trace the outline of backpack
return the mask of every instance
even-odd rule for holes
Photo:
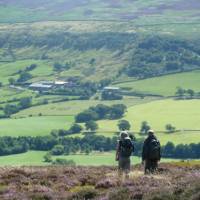
[[[149,144],[149,152],[148,156],[149,154],[149,159],[154,160],[159,160],[160,158],[160,142],[156,139],[152,139]]]
[[[134,146],[130,138],[126,137],[128,138],[126,138],[122,140],[120,140],[120,155],[123,157],[130,157],[134,151]]]

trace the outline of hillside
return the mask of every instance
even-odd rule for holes
[[[119,124],[125,123],[131,126],[130,131],[135,135],[135,155],[133,159],[133,163],[139,163],[143,142],[149,128],[154,129],[162,145],[164,161],[170,161],[174,159],[199,159],[199,127],[200,88],[199,84],[200,72],[200,5],[199,0],[63,0],[0,0],[0,7],[0,157],[0,166],[11,165],[50,165],[56,162],[55,158],[72,159],[78,165],[89,165],[96,166],[103,165],[105,160],[108,165],[114,166],[113,154],[115,149],[120,129]],[[85,184],[90,187],[89,195],[95,193],[95,198],[108,199],[116,199],[115,194],[106,189],[98,191],[88,175],[84,184],[74,175],[74,182],[68,184],[69,177],[63,175],[68,189],[60,191],[60,185],[53,187],[49,181],[40,182],[41,188],[32,186],[32,179],[26,179],[27,174],[32,175],[29,169],[14,168],[14,181],[20,179],[24,186],[13,188],[20,196],[16,199],[24,199],[31,198],[32,193],[40,194],[39,190],[48,193],[46,197],[33,197],[33,199],[59,199],[62,194],[74,199],[79,186]],[[6,184],[0,182],[0,199],[11,195],[8,177]],[[172,176],[170,180],[159,176],[157,178],[174,189],[177,184],[173,172],[164,170]],[[127,190],[129,196],[125,199],[148,199],[149,197],[133,194]],[[69,174],[79,173],[86,168],[78,168],[73,172],[69,170]],[[186,198],[187,193],[182,192],[176,199]],[[107,167],[106,171],[112,175],[114,168]],[[37,168],[47,172],[53,168]],[[95,168],[91,168],[93,175],[97,173]],[[188,172],[184,167],[180,173]],[[139,176],[143,179],[149,181],[147,177]],[[141,124],[145,126],[141,131]],[[120,182],[113,186],[120,186]],[[139,185],[140,181],[133,184]],[[66,172],[61,170],[61,174]]]
[[[191,72],[180,73],[162,76],[158,77],[135,81],[127,80],[127,82],[117,83],[119,84],[113,84],[113,86],[119,87],[121,88],[128,93],[135,93],[133,92],[140,94],[148,94],[168,96],[175,96],[178,87],[181,87],[185,89],[192,89],[196,92],[200,91],[199,79],[200,81],[200,72],[199,70],[195,70]]]
[[[135,199],[140,200],[171,199],[175,199],[179,200],[188,199],[198,200],[200,197],[199,188],[200,190],[200,176],[199,171],[200,169],[198,163],[181,163],[177,164],[162,164],[160,167],[159,173],[153,176],[144,176],[140,166],[135,167],[130,175],[130,179],[126,180],[122,180],[117,177],[116,168],[112,167],[35,167],[7,168],[0,168],[1,184],[1,188],[0,199],[46,199],[50,200],[57,199],[63,199],[70,200],[75,199],[79,200],[84,199],[93,199],[98,200],[102,199],[109,200],[125,200]]]
[[[200,5],[198,0],[187,1],[185,0],[151,0],[147,2],[146,0],[135,1],[127,0],[123,1],[121,0],[115,1],[117,0],[100,1],[102,0],[64,0],[60,1],[40,0],[33,1],[29,0],[28,1],[20,0],[2,0],[0,4],[0,22],[7,22],[11,23],[16,22],[48,21],[78,20],[82,19],[83,20],[131,20],[138,24],[141,23],[145,24],[154,23],[160,23],[183,22],[198,22],[199,16],[199,11]]]

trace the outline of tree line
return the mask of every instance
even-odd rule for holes
[[[24,153],[29,150],[48,151],[52,155],[63,155],[63,154],[67,155],[72,153],[83,152],[87,154],[93,151],[111,151],[115,150],[118,138],[117,135],[111,138],[103,136],[100,136],[92,134],[86,134],[83,138],[77,137],[56,137],[52,135],[47,136],[27,137],[10,137],[6,136],[4,137],[0,137],[0,156],[13,154]],[[196,144],[181,144],[175,145],[171,142],[166,143],[168,144],[162,146],[162,157],[184,159],[189,158],[200,159],[200,143]],[[142,147],[144,140],[142,139],[138,139],[134,141],[135,147],[135,151],[134,155],[141,157]]]

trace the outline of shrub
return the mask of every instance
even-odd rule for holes
[[[83,129],[81,125],[74,123],[76,124],[73,124],[69,131],[73,134],[76,133],[80,133],[82,130]]]
[[[52,157],[50,153],[48,153],[44,155],[44,162],[52,162]]]
[[[55,145],[51,151],[52,155],[62,155],[64,152],[64,146],[62,145]]]
[[[108,199],[111,200],[131,200],[131,195],[129,189],[125,187],[122,187],[115,189],[111,191],[108,195]]]
[[[69,160],[60,158],[57,158],[56,160],[51,163],[54,165],[64,165],[71,166],[75,166],[76,164],[73,160]]]
[[[98,129],[98,124],[94,121],[91,120],[91,121],[86,122],[85,124],[86,130],[89,130],[94,131]]]
[[[130,130],[131,125],[130,124],[127,120],[121,120],[118,122],[118,126],[119,130]]]
[[[71,198],[70,198],[71,200],[74,199],[82,199],[86,200],[93,199],[97,196],[98,193],[97,192],[94,188],[93,186],[84,186],[80,187],[76,187],[74,190],[74,192]]]

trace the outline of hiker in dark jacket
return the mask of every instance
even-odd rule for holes
[[[134,148],[133,144],[131,140],[126,131],[122,131],[120,135],[120,139],[117,144],[116,153],[116,161],[118,161],[118,169],[119,175],[122,175],[124,172],[126,175],[127,178],[130,171],[131,161],[130,156],[132,155]]]
[[[158,161],[160,161],[161,157],[160,147],[160,143],[157,139],[155,135],[153,130],[149,130],[148,132],[148,136],[146,140],[144,141],[142,155],[142,164],[145,164],[145,174],[149,173],[153,173],[157,170],[158,166]]]

